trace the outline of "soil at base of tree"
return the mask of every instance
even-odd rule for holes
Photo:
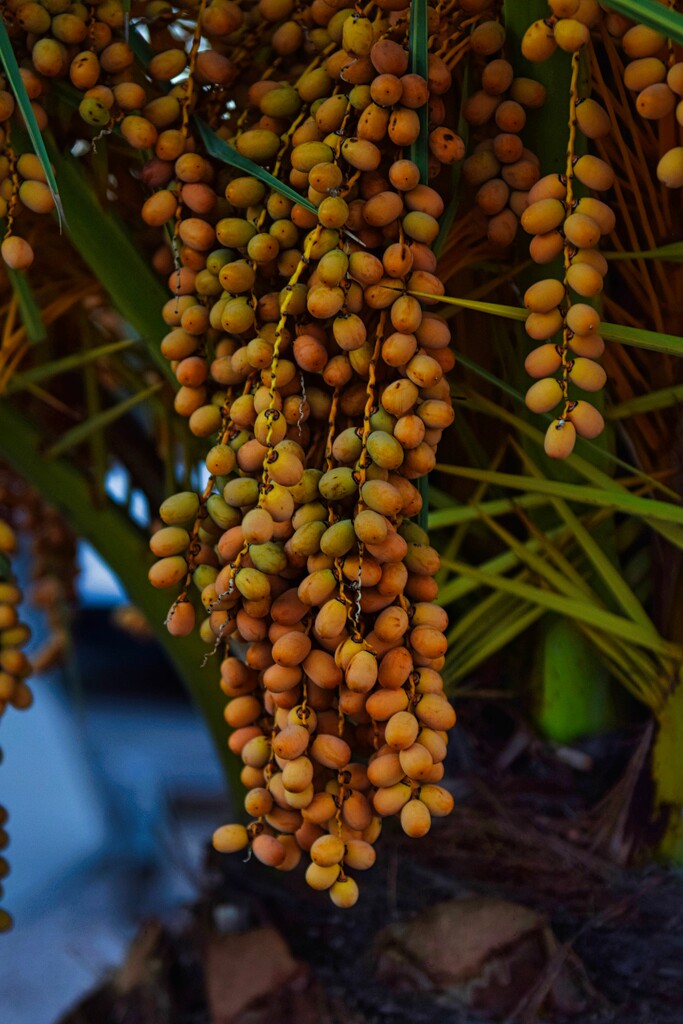
[[[560,751],[534,741],[522,726],[491,736],[474,715],[471,731],[459,730],[447,781],[457,797],[453,817],[436,822],[427,840],[409,840],[390,822],[379,845],[377,866],[357,876],[361,894],[357,907],[341,912],[323,894],[309,891],[300,870],[284,876],[239,858],[208,854],[205,893],[167,926],[152,922],[142,931],[122,969],[59,1024],[474,1024],[572,1021],[581,1024],[680,1024],[683,1019],[683,876],[660,866],[625,867],[652,826],[642,815],[648,731],[612,736]],[[473,896],[520,904],[537,913],[544,952],[528,976],[529,948],[518,942],[497,950],[493,935],[489,960],[496,972],[484,971],[475,988],[461,986],[457,993],[436,991],[429,974],[430,953],[402,961],[388,927],[401,930],[428,907]],[[220,1000],[237,998],[250,970],[264,982],[232,1016]],[[508,985],[503,1007],[486,979],[493,976]],[[245,936],[257,937],[256,960],[239,964],[249,944]],[[563,977],[569,986],[570,998],[552,998]],[[378,966],[392,941],[392,972]],[[224,937],[242,933],[237,945],[222,947]]]

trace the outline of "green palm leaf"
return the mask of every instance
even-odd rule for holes
[[[614,10],[639,23],[654,29],[673,41],[683,45],[683,16],[671,8],[667,8],[654,0],[604,0],[603,6]]]
[[[60,439],[45,452],[45,458],[52,459],[87,439],[93,434],[114,422],[134,407],[144,402],[163,386],[161,381],[98,413],[72,428],[59,438]]]

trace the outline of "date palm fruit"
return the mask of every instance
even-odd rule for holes
[[[599,329],[600,321],[599,315],[594,308],[586,304],[576,303],[571,306],[566,315],[566,323],[570,330],[577,334],[584,335],[593,334]]]
[[[553,34],[558,47],[568,53],[573,53],[585,45],[589,41],[590,35],[588,26],[582,22],[573,18],[565,17],[557,21],[553,30]]]
[[[452,796],[447,790],[440,786],[431,784],[427,784],[420,787],[420,800],[428,809],[432,818],[446,816],[451,813],[454,805],[454,801]]]
[[[566,214],[565,208],[561,200],[550,197],[545,199],[539,199],[527,206],[520,218],[522,227],[530,234],[544,234],[561,226]]]
[[[337,863],[331,865],[325,866],[312,862],[308,867],[305,875],[307,884],[314,890],[321,891],[331,888],[338,879],[340,872],[340,865]]]
[[[431,309],[445,291],[432,249],[444,209],[441,188],[423,180],[407,149],[420,138],[423,108],[429,105],[430,175],[463,159],[465,146],[448,119],[453,77],[439,50],[440,20],[430,11],[431,52],[425,77],[411,70],[405,19],[395,20],[389,37],[373,19],[342,6],[335,14],[317,6],[306,40],[287,0],[261,0],[252,14],[255,39],[265,32],[279,58],[277,76],[239,81],[239,46],[230,39],[245,17],[236,5],[215,0],[200,15],[210,47],[195,54],[160,28],[147,76],[116,81],[130,66],[120,6],[105,44],[72,61],[71,79],[103,107],[101,128],[117,123],[133,147],[147,143],[155,154],[142,171],[151,191],[141,211],[149,229],[171,228],[177,241],[177,266],[165,263],[170,298],[162,313],[169,330],[161,346],[180,387],[174,403],[195,436],[208,438],[206,490],[175,495],[161,506],[162,528],[152,537],[153,581],[179,587],[167,625],[175,633],[190,631],[194,606],[180,588],[193,581],[206,613],[198,632],[209,645],[240,644],[243,662],[228,654],[220,664],[231,750],[241,757],[252,825],[238,836],[262,862],[289,871],[304,850],[314,857],[306,878],[314,888],[328,888],[338,906],[354,905],[359,888],[345,873],[371,866],[382,813],[398,814],[414,793],[405,776],[435,786],[446,749],[439,734],[455,720],[436,667],[442,663],[446,620],[432,602],[439,559],[423,534],[405,527],[423,503],[414,481],[435,465],[437,444],[454,416],[444,375],[453,366],[448,325]],[[471,46],[485,70],[471,116],[497,133],[491,155],[500,182],[480,197],[481,208],[492,214],[491,237],[511,239],[525,200],[520,196],[540,176],[518,133],[543,90],[531,80],[517,81],[500,53],[506,37],[500,22],[485,18],[473,27]],[[220,131],[239,155],[267,167],[300,196],[302,202],[207,155],[188,117],[196,107],[202,115],[213,84],[223,87],[235,82],[235,109]],[[364,767],[384,732],[396,747]],[[549,308],[531,314],[547,317],[565,300],[560,294]],[[106,1],[94,11],[96,25],[107,12]],[[305,48],[321,56],[308,68]],[[186,108],[190,74],[196,87]],[[403,10],[384,0],[382,10]]]
[[[527,289],[524,295],[524,304],[532,311],[538,313],[547,313],[560,305],[565,296],[565,289],[563,283],[552,278],[538,282]]]
[[[193,492],[181,492],[166,499],[160,507],[159,512],[162,520],[169,526],[182,526],[188,522],[193,521],[199,510],[199,496]]]
[[[434,763],[430,753],[422,744],[416,742],[399,752],[399,760],[402,768],[406,776],[410,779],[415,781],[422,780],[428,777]]]
[[[583,297],[590,298],[600,293],[603,287],[603,275],[598,272],[595,268],[584,263],[573,263],[567,270],[566,277],[567,283],[574,292]]]
[[[545,451],[551,458],[562,459],[567,457],[573,450],[576,439],[576,430],[574,424],[569,420],[557,419],[549,426],[545,436],[544,445]]]
[[[568,241],[577,248],[591,248],[599,242],[601,232],[598,223],[590,216],[578,212],[569,215],[564,221],[563,230]]]
[[[609,116],[603,107],[594,99],[588,97],[581,100],[576,107],[577,126],[588,139],[599,139],[604,137],[610,133],[610,123]]]
[[[525,329],[528,335],[533,339],[537,341],[544,341],[552,337],[560,331],[563,325],[563,319],[561,311],[557,308],[547,313],[530,313],[525,322]]]
[[[266,866],[274,867],[278,867],[282,865],[286,858],[286,849],[275,836],[265,833],[255,836],[251,843],[251,847],[254,857]]]
[[[359,897],[359,889],[357,884],[351,877],[345,876],[336,880],[329,890],[331,900],[337,907],[344,908],[349,908],[355,905]]]
[[[181,601],[176,603],[170,608],[166,623],[167,629],[172,636],[188,636],[193,632],[196,622],[196,614],[193,605],[186,601]]]
[[[431,815],[427,805],[419,799],[411,799],[403,807],[400,814],[401,827],[406,834],[412,838],[422,837],[427,834],[431,827]]]
[[[182,556],[170,556],[162,558],[151,567],[148,574],[149,581],[156,588],[166,588],[173,587],[182,581],[185,577],[187,573],[187,564],[185,560]]]
[[[0,253],[6,265],[15,270],[26,270],[32,265],[34,258],[34,252],[32,246],[24,239],[16,235],[10,235],[4,239],[0,247]]]
[[[576,401],[570,405],[567,415],[567,417],[574,427],[578,435],[587,439],[592,439],[598,436],[604,428],[604,420],[601,413],[593,406],[589,403],[585,401]]]
[[[586,335],[574,334],[569,338],[569,346],[576,355],[592,358],[598,358],[604,353],[605,347],[604,342],[600,336],[596,334],[588,334]]]
[[[52,211],[55,205],[54,199],[48,185],[41,181],[37,181],[27,180],[22,182],[19,188],[19,198],[25,207],[36,213],[42,214],[46,214]]]
[[[530,352],[525,361],[525,369],[528,374],[535,378],[547,378],[558,371],[562,362],[562,355],[560,346],[550,344],[544,344],[535,349]]]
[[[525,402],[532,413],[548,413],[555,408],[562,399],[563,393],[561,385],[553,377],[547,377],[531,385],[524,397]]]
[[[533,62],[541,62],[552,56],[558,45],[551,27],[543,20],[538,20],[528,27],[521,41],[521,52],[526,59]]]
[[[606,162],[590,154],[586,154],[578,158],[574,166],[574,173],[577,179],[587,187],[596,191],[605,191],[612,187],[614,180],[614,171]]]
[[[597,363],[590,359],[582,357],[577,357],[574,361],[569,371],[570,380],[585,391],[600,391],[606,382],[606,375],[604,369]]]
[[[658,164],[656,173],[659,180],[669,188],[679,188],[683,186],[683,146],[678,146],[671,149],[663,155]]]
[[[386,725],[385,736],[386,743],[393,749],[398,751],[409,748],[416,740],[419,729],[418,723],[414,715],[405,711],[401,711],[391,716]]]
[[[87,96],[79,103],[79,113],[82,119],[88,124],[96,128],[104,128],[109,124],[111,117],[109,108],[98,96]]]
[[[449,730],[455,723],[455,713],[452,707],[443,695],[434,693],[426,693],[419,700],[416,706],[416,715],[422,724],[437,730]]]
[[[403,809],[411,798],[413,790],[411,786],[402,781],[395,784],[384,786],[377,789],[373,797],[373,805],[376,812],[382,817],[386,817],[401,814]]]
[[[329,867],[337,865],[341,862],[344,857],[345,851],[345,846],[342,840],[333,835],[324,835],[317,839],[312,845],[310,849],[311,858],[316,865],[323,867]]]

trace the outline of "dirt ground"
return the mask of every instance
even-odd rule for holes
[[[447,765],[448,784],[457,798],[453,816],[436,822],[428,838],[411,842],[390,822],[379,844],[377,866],[359,877],[360,902],[349,911],[338,911],[324,894],[310,892],[300,870],[285,877],[238,858],[208,854],[204,891],[193,907],[182,909],[169,923],[147,922],[122,969],[59,1024],[481,1024],[575,1021],[581,1024],[681,1024],[683,1020],[683,875],[656,865],[637,866],[643,844],[655,835],[646,813],[648,725],[562,750],[539,743],[514,715],[471,700],[461,717]]]

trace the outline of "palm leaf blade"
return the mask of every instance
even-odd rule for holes
[[[93,434],[114,422],[129,411],[135,406],[145,401],[163,385],[159,382],[133,395],[93,416],[69,430],[53,445],[45,452],[46,459],[53,459],[78,444],[87,439]]]

